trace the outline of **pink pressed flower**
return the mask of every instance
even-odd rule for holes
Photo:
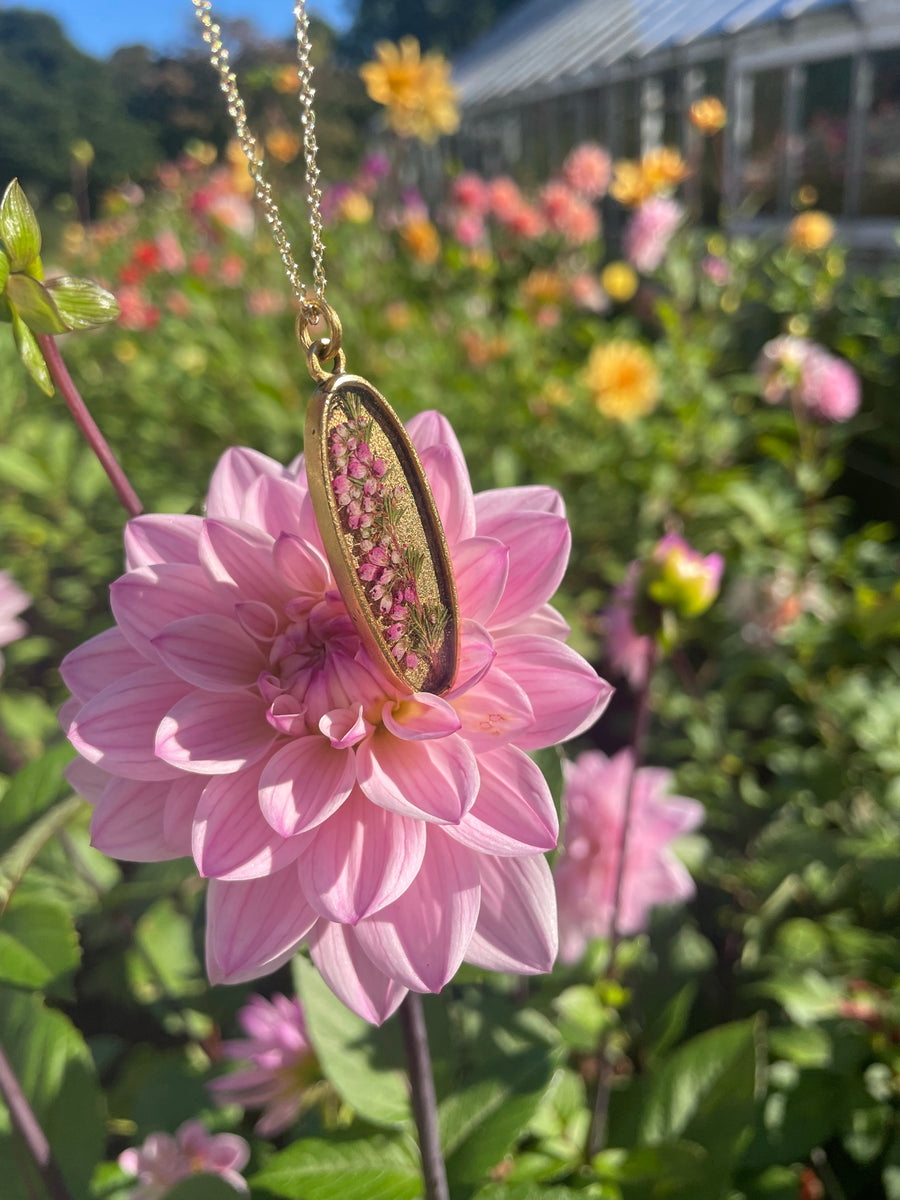
[[[346,1004],[368,1020],[381,1022],[408,990],[439,991],[465,959],[484,968],[532,973],[550,969],[556,941],[552,883],[543,853],[555,845],[557,827],[550,791],[526,751],[553,744],[590,726],[605,706],[611,690],[564,641],[569,629],[548,603],[564,573],[571,539],[560,496],[545,486],[504,489],[473,495],[462,452],[448,423],[438,414],[422,414],[408,426],[435,495],[455,569],[462,621],[461,668],[447,695],[408,694],[369,659],[332,579],[313,514],[302,457],[290,470],[252,450],[228,450],[213,475],[205,516],[141,516],[126,526],[127,572],[111,587],[115,627],[68,655],[61,670],[76,699],[67,715],[68,735],[85,760],[74,767],[78,790],[96,801],[91,840],[109,855],[149,862],[191,854],[210,883],[207,904],[207,969],[213,983],[246,981],[274,971],[306,940],[323,978]],[[348,484],[361,524],[366,520],[366,480]],[[390,582],[381,595],[388,608],[417,601],[413,587],[398,598]],[[361,445],[346,434],[347,463]]]
[[[494,216],[503,223],[507,222],[520,208],[524,202],[521,192],[517,184],[510,178],[506,176],[500,176],[491,181],[488,186],[490,209]]]
[[[634,629],[634,615],[636,588],[641,569],[639,561],[630,565],[625,581],[614,590],[609,604],[602,614],[605,633],[605,644],[606,656],[614,673],[625,677],[635,691],[642,689],[647,681],[653,637],[640,634]]]
[[[611,177],[611,158],[605,149],[595,143],[583,143],[572,150],[567,157],[562,169],[563,177],[570,187],[587,198],[595,200],[600,198],[606,193]]]
[[[488,185],[480,176],[473,172],[465,172],[452,181],[450,192],[452,202],[457,206],[480,216],[485,215],[491,207],[491,192]]]
[[[559,913],[561,961],[577,962],[591,939],[611,936],[629,780],[632,773],[633,754],[628,748],[610,759],[600,752],[587,751],[565,768],[563,848],[555,867]],[[691,876],[669,848],[677,837],[697,827],[705,817],[703,807],[697,801],[667,794],[672,778],[667,770],[645,767],[635,773],[617,924],[619,933],[628,936],[646,929],[652,907],[681,902],[696,892]]]
[[[29,607],[31,598],[15,581],[8,572],[0,570],[0,647],[7,645],[23,637],[27,632],[27,625],[19,618],[19,614]],[[0,674],[2,674],[4,662],[0,653]]]
[[[247,1038],[223,1042],[222,1055],[235,1059],[248,1060],[252,1065],[249,1069],[223,1076],[208,1084],[221,1103],[234,1102],[248,1108],[263,1108],[264,1112],[254,1129],[260,1136],[271,1137],[289,1127],[296,1119],[302,1107],[304,1095],[316,1071],[316,1063],[308,1040],[303,1012],[298,999],[288,1000],[284,995],[276,994],[269,1001],[258,995],[253,996],[239,1014],[239,1021]]]
[[[160,1200],[174,1184],[194,1174],[205,1173],[218,1175],[238,1192],[248,1193],[247,1184],[239,1173],[249,1159],[249,1148],[244,1138],[231,1134],[210,1135],[199,1121],[186,1121],[173,1136],[165,1133],[151,1133],[140,1148],[128,1148],[119,1155],[118,1162],[123,1171],[138,1178],[140,1186],[131,1194],[130,1200]]]
[[[846,361],[815,347],[815,352],[808,356],[802,370],[799,392],[799,399],[812,414],[824,420],[839,422],[847,421],[856,414],[860,405],[860,380],[854,369]]]
[[[624,233],[623,246],[626,258],[640,271],[645,273],[654,271],[662,262],[672,235],[683,217],[683,208],[674,200],[668,197],[658,196],[645,201],[634,213],[630,219]]]

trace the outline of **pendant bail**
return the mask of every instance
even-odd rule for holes
[[[320,383],[335,375],[342,374],[346,368],[346,361],[342,346],[342,324],[336,312],[324,298],[316,294],[307,294],[301,303],[301,310],[297,317],[296,326],[297,337],[304,351],[309,372],[314,381]],[[330,370],[324,364],[334,362]],[[324,334],[320,331],[319,326],[324,326]]]

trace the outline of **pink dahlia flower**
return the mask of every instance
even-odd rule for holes
[[[547,487],[523,487],[473,494],[462,452],[446,419],[434,413],[417,416],[409,426],[440,511],[455,570],[462,622],[461,668],[447,695],[407,694],[367,656],[332,578],[313,515],[302,457],[289,469],[250,449],[226,451],[212,478],[205,516],[142,515],[126,525],[126,572],[111,588],[116,626],[71,652],[61,669],[74,698],[64,715],[69,737],[84,758],[72,771],[78,790],[96,802],[91,828],[93,844],[110,855],[145,862],[190,855],[210,882],[207,901],[207,970],[212,983],[246,981],[274,971],[305,941],[323,978],[344,1002],[367,1020],[381,1022],[408,991],[439,991],[464,959],[487,969],[534,973],[550,970],[556,948],[553,886],[544,853],[556,844],[557,824],[549,789],[527,751],[554,744],[589,727],[604,708],[612,689],[564,642],[569,628],[548,602],[564,574],[571,539],[560,496]]]
[[[599,199],[607,192],[611,178],[611,158],[607,151],[595,143],[584,143],[575,147],[566,158],[562,170],[563,177],[568,185],[577,192],[590,199]]]
[[[647,594],[658,604],[671,607],[684,617],[699,616],[707,610],[718,596],[725,564],[722,555],[715,553],[703,556],[678,535],[669,533],[659,541],[653,552],[653,569],[647,582]]]
[[[479,216],[484,216],[489,210],[491,206],[491,192],[488,184],[476,172],[464,172],[453,180],[450,190],[451,199],[456,206]]]
[[[7,645],[23,637],[27,631],[27,626],[19,617],[20,613],[29,607],[31,598],[15,581],[7,571],[0,571],[0,647]],[[0,653],[0,674],[2,674],[4,662],[2,653]]]
[[[587,751],[565,767],[563,848],[555,867],[559,911],[560,957],[565,962],[578,961],[591,939],[611,936],[629,782],[632,774],[632,752],[626,748],[611,759],[596,751]],[[644,767],[635,772],[617,925],[619,934],[630,936],[647,928],[651,908],[687,900],[695,893],[694,881],[669,847],[676,838],[700,825],[704,816],[703,806],[695,800],[668,795],[672,774],[664,769]]]
[[[553,180],[542,189],[540,196],[542,213],[550,230],[560,234],[573,245],[581,245],[597,237],[600,229],[599,216],[594,206],[561,180]]]
[[[799,391],[800,400],[814,416],[827,421],[842,422],[848,420],[856,414],[861,402],[859,377],[853,368],[844,360],[815,347],[815,352],[808,356],[803,367]]]
[[[640,562],[633,562],[630,567],[625,579],[613,592],[609,604],[602,615],[606,646],[606,657],[614,673],[625,677],[635,691],[642,689],[647,682],[651,652],[654,640],[651,636],[639,634],[634,627],[635,594],[641,567]]]
[[[220,1103],[234,1102],[244,1107],[265,1109],[254,1130],[262,1137],[271,1137],[289,1127],[300,1113],[307,1088],[316,1071],[315,1059],[308,1040],[303,1012],[299,1001],[277,993],[269,1000],[255,994],[240,1011],[238,1018],[246,1038],[223,1042],[222,1052],[225,1057],[250,1061],[249,1069],[219,1077],[208,1085]]]
[[[652,272],[661,264],[672,236],[682,219],[684,210],[674,199],[658,196],[645,201],[632,215],[625,230],[623,245],[625,256],[638,270],[644,273]]]
[[[488,183],[488,195],[491,213],[501,222],[508,222],[524,203],[520,189],[513,179],[507,176],[499,176]]]
[[[205,1173],[218,1175],[238,1192],[247,1193],[249,1188],[239,1172],[249,1160],[249,1148],[244,1138],[231,1134],[210,1135],[200,1122],[192,1120],[183,1123],[174,1136],[162,1132],[150,1134],[141,1147],[127,1149],[119,1155],[118,1162],[123,1171],[138,1178],[139,1186],[131,1193],[130,1200],[160,1200],[174,1184],[194,1174]]]

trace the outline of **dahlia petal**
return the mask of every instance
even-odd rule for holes
[[[355,930],[361,946],[378,969],[413,991],[438,992],[454,975],[464,957],[477,922],[480,903],[480,878],[476,855],[444,836],[441,830],[430,829],[423,862],[415,879],[399,899],[357,925]]]
[[[397,899],[409,886],[421,867],[426,839],[424,822],[399,816],[373,805],[356,787],[342,807],[318,828],[299,866],[300,881],[309,902],[321,916],[329,920],[353,925]]]
[[[204,777],[190,774],[182,774],[181,778],[172,782],[166,799],[163,817],[163,830],[166,843],[170,850],[178,857],[187,857],[192,855],[192,836],[194,816],[202,793],[207,781]]]
[[[231,617],[215,614],[183,618],[168,625],[164,631],[153,639],[153,646],[166,666],[181,678],[201,688],[212,691],[229,691],[254,685],[266,661],[259,647]]]
[[[185,696],[190,686],[161,667],[146,667],[105,688],[82,707],[68,730],[69,740],[83,756],[111,774],[135,780],[160,780],[178,778],[177,768],[155,755],[154,743],[157,728],[168,710]]]
[[[57,715],[57,721],[61,729],[67,733],[69,728],[74,722],[84,706],[82,701],[75,696],[71,696],[61,705]]]
[[[444,823],[456,823],[473,804],[478,788],[478,769],[474,753],[459,735],[425,741],[401,741],[382,727],[356,749],[357,777],[361,788],[373,803],[404,816]]]
[[[282,693],[274,698],[266,710],[266,718],[269,724],[278,732],[293,737],[301,736],[307,732],[307,707],[289,693]]]
[[[513,739],[519,744],[524,744],[521,737],[533,726],[534,714],[527,692],[496,665],[474,686],[461,695],[453,697],[452,704],[462,721],[462,735],[480,752],[493,750]]]
[[[450,423],[442,414],[434,410],[429,410],[416,415],[406,424],[406,428],[417,452],[420,456],[433,446],[448,446],[465,462],[465,458],[460,444]]]
[[[526,974],[547,973],[553,968],[558,946],[556,900],[553,880],[548,863],[541,854],[519,858],[494,858],[483,856],[478,859],[481,876],[482,898],[478,922],[465,956],[466,960],[485,969]]]
[[[510,548],[497,539],[488,537],[471,537],[453,546],[453,565],[460,610],[473,620],[483,624],[491,619],[506,589],[510,565]]]
[[[260,781],[260,806],[264,818],[276,833],[288,838],[316,827],[339,808],[350,794],[355,782],[355,764],[353,751],[335,749],[323,735],[297,737],[277,751],[267,763]]]
[[[240,519],[246,493],[260,476],[282,477],[285,473],[284,466],[258,451],[241,446],[227,449],[220,459],[212,475],[206,503],[206,512],[209,517]]]
[[[198,545],[203,518],[188,514],[145,514],[128,521],[125,527],[124,539],[127,570],[167,563],[186,563],[195,565],[199,563]]]
[[[283,533],[296,534],[299,530],[299,517],[301,508],[307,489],[295,480],[284,477],[260,476],[250,487],[244,497],[239,518],[244,522],[262,529],[276,538]]]
[[[90,824],[91,844],[109,856],[130,861],[147,862],[167,860],[178,856],[169,848],[164,831],[164,809],[170,786],[169,782],[149,782],[115,778],[110,781],[94,808]]]
[[[432,492],[448,543],[453,546],[464,539],[471,538],[475,532],[475,511],[471,484],[465,462],[460,453],[451,444],[429,446],[421,452],[420,460]]]
[[[519,512],[491,522],[489,536],[495,537],[510,548],[509,575],[503,594],[491,618],[491,625],[496,628],[511,624],[529,615],[555,593],[564,575],[571,546],[571,534],[566,518],[549,513]],[[486,532],[479,526],[479,533]]]
[[[80,756],[76,756],[64,769],[63,774],[75,793],[90,803],[95,804],[106,787],[113,777],[109,774]]]
[[[516,744],[526,750],[540,749],[575,736],[591,726],[604,710],[614,690],[577,652],[555,640],[539,636],[518,634],[497,639],[498,663],[527,693],[535,715],[534,725],[516,738]],[[565,697],[565,705],[560,703],[560,697]]]
[[[172,622],[188,617],[213,613],[228,614],[232,612],[237,593],[232,584],[215,584],[199,565],[181,564],[160,564],[134,569],[112,583],[110,593],[112,610],[121,631],[135,649],[153,662],[158,661],[158,655],[151,640]]]
[[[408,989],[378,970],[361,948],[352,929],[339,924],[321,921],[309,935],[309,947],[312,960],[329,987],[345,1005],[363,1019],[375,1025],[381,1025],[397,1008],[407,994]]]
[[[251,880],[234,881],[210,880],[207,892],[206,962],[208,978],[212,984],[245,982],[272,972],[289,959],[315,923],[316,915],[306,901],[298,882],[295,870],[290,866],[271,875]]]
[[[114,627],[90,639],[65,656],[60,666],[60,672],[68,689],[81,701],[89,700],[110,684],[129,674],[149,666],[151,662],[132,647],[119,629]]]
[[[179,769],[204,774],[231,774],[262,758],[275,739],[276,734],[266,720],[264,707],[259,696],[249,692],[215,693],[193,691],[171,707],[160,722],[156,738],[156,752],[161,758]]]
[[[541,512],[565,517],[565,507],[562,496],[557,489],[544,485],[524,485],[513,487],[491,489],[478,493],[474,499],[479,533],[491,536],[500,536],[490,528],[504,522],[510,514],[525,512]]]
[[[230,880],[243,880],[273,874],[296,860],[305,847],[306,839],[298,838],[286,839],[274,831],[261,813],[259,797],[261,766],[257,764],[238,774],[214,777],[207,782],[197,807],[193,826],[192,853],[201,876]]]
[[[298,535],[301,540],[319,550],[324,556],[325,552],[324,546],[316,518],[311,496],[307,493],[300,510],[298,526]]]
[[[234,615],[243,630],[257,641],[268,642],[274,641],[279,631],[279,619],[277,613],[269,605],[259,601],[243,601],[233,605]]]
[[[405,740],[425,740],[445,737],[458,731],[461,727],[460,718],[450,704],[442,698],[430,693],[419,692],[405,699],[385,703],[382,710],[382,719],[386,728],[396,737]]]
[[[242,522],[205,520],[200,540],[200,559],[212,578],[222,582],[234,582],[243,599],[256,599],[277,607],[291,599],[293,591],[279,573],[273,557],[274,539],[268,534]]]
[[[469,690],[481,680],[489,669],[496,656],[493,640],[490,634],[480,625],[473,621],[464,618],[461,622],[460,651],[459,665],[452,690],[444,696],[449,701]]]
[[[321,717],[318,726],[322,734],[328,738],[335,749],[348,749],[354,746],[371,732],[374,727],[364,719],[362,704],[332,710]]]
[[[555,849],[559,833],[558,817],[549,788],[539,768],[524,752],[513,746],[505,746],[478,757],[481,786],[473,807],[456,826],[448,825],[445,831],[456,840],[482,853],[497,856],[521,856]]]
[[[536,611],[511,625],[493,630],[493,636],[497,638],[513,634],[529,634],[550,637],[565,642],[571,634],[571,627],[559,612],[548,603],[539,607]]]
[[[296,594],[320,599],[330,585],[330,575],[327,562],[315,547],[297,537],[283,532],[276,540],[273,553],[277,569]]]

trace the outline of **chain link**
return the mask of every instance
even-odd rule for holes
[[[323,302],[325,286],[323,230],[315,129],[313,71],[308,17],[304,0],[297,0],[294,7],[306,177],[315,300],[304,285],[269,182],[264,175],[262,149],[248,126],[246,112],[231,65],[229,52],[222,42],[220,27],[212,17],[210,0],[192,0],[198,19],[203,27],[203,38],[209,47],[211,64],[218,74],[239,143],[247,160],[256,195],[266,217],[292,289],[310,320],[314,319]]]

